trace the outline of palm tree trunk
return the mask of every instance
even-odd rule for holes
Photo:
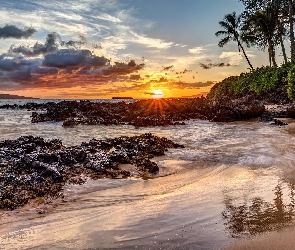
[[[238,47],[241,48],[244,55],[252,71],[254,70],[252,64],[251,64],[249,59],[246,54],[244,49],[239,40],[237,40],[238,42]]]
[[[272,65],[272,60],[270,48],[268,48],[268,52],[269,64],[270,68]]]
[[[269,56],[272,62],[274,68],[277,68],[277,65],[275,57],[275,51],[273,43],[274,42],[270,39],[269,38],[268,44],[268,48]]]
[[[282,36],[280,34],[280,38],[278,39],[280,39],[280,43],[283,55],[285,65],[288,61],[285,48]]]
[[[283,37],[282,33],[283,33],[282,31],[284,27],[283,28],[283,24],[284,20],[280,19],[282,20],[278,20],[278,32],[280,44],[281,47],[284,60],[285,65],[288,61],[286,53],[285,46],[283,41]]]
[[[274,68],[277,68],[278,67],[276,62],[275,55],[275,50],[273,47],[272,51],[271,56],[272,54],[272,59]]]
[[[294,28],[293,19],[293,7],[292,0],[290,0],[288,1],[289,9],[289,17],[290,33],[290,37],[291,53],[291,62],[295,63],[295,48],[294,33],[293,26]]]

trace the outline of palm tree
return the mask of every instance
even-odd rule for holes
[[[285,27],[284,26],[284,20],[285,19],[281,18],[277,20],[277,31],[279,38],[280,45],[281,47],[284,60],[284,63],[287,63],[288,61],[286,52],[284,42],[284,38],[286,31]]]
[[[279,14],[275,17],[277,21],[276,25],[277,27],[276,35],[276,39],[275,45],[281,44],[281,46],[285,62],[287,62],[287,58],[284,46],[284,37],[287,37],[287,33],[289,36],[290,44],[291,58],[291,62],[295,63],[295,48],[294,25],[294,7],[293,0],[239,0],[245,6],[245,10],[242,14],[248,17],[255,15],[257,11],[267,11],[267,8],[271,8]],[[286,28],[285,29],[285,24],[288,24]]]
[[[242,39],[239,33],[239,31],[241,16],[236,16],[236,15],[235,11],[231,14],[226,14],[222,22],[221,20],[219,23],[223,30],[218,31],[214,34],[217,36],[223,35],[225,37],[219,41],[218,45],[221,47],[230,42],[230,41],[234,41],[238,43],[238,47],[239,53],[241,49],[252,71],[253,67],[249,59],[246,54],[241,42],[242,42]]]
[[[293,27],[294,29],[293,18],[293,5],[292,0],[288,0],[289,14],[289,20],[290,32],[290,36],[291,52],[291,62],[295,63],[295,47],[294,34]]]
[[[270,65],[270,67],[272,63],[274,67],[277,67],[275,56],[275,47],[279,42],[279,36],[277,32],[278,25],[277,21],[278,14],[275,8],[274,9],[271,5],[264,10],[258,10],[255,14],[250,17],[248,21],[247,26],[249,30],[253,35],[253,43],[264,50],[268,46],[268,50]]]

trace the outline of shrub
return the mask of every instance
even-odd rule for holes
[[[264,67],[258,68],[249,73],[243,73],[239,76],[235,76],[229,77],[218,83],[213,86],[208,95],[209,98],[220,99],[226,96],[235,96],[244,95],[251,92],[254,92],[260,95],[270,90],[279,88],[279,87],[288,85],[290,89],[288,92],[292,93],[293,83],[290,86],[289,73],[291,69],[295,72],[295,65],[288,63],[278,68],[273,68],[268,66]],[[295,99],[295,86],[294,88],[294,101]],[[291,76],[295,76],[295,74]]]
[[[295,101],[295,65],[291,67],[288,72],[288,76],[287,78],[288,84],[287,88],[288,96],[290,100]]]

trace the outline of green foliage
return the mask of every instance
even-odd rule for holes
[[[288,78],[287,76],[288,84],[287,88],[288,96],[291,99],[289,100],[295,101],[295,65],[293,65],[290,69],[288,73]]]
[[[208,97],[214,99],[220,99],[225,96],[232,95],[232,88],[235,84],[238,78],[237,76],[232,76],[225,79],[221,82],[217,83],[213,86],[208,94]]]
[[[217,99],[221,99],[227,96],[232,97],[245,95],[249,93],[254,92],[260,95],[266,92],[280,87],[289,84],[288,93],[290,92],[289,97],[293,96],[295,101],[295,64],[288,63],[278,68],[268,67],[270,66],[258,68],[249,73],[243,73],[239,76],[235,76],[229,77],[218,83],[213,86],[208,95],[209,98]]]

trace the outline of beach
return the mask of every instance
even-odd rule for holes
[[[106,178],[95,180],[88,179],[83,185],[69,184],[64,187],[63,196],[50,202],[45,202],[41,199],[34,199],[24,206],[12,211],[1,210],[0,230],[1,248],[8,249],[221,249],[229,247],[236,249],[249,246],[261,247],[263,240],[273,234],[278,235],[272,238],[288,237],[290,228],[294,223],[294,194],[295,174],[293,153],[295,142],[292,138],[295,132],[295,124],[293,119],[283,119],[289,126],[275,126],[260,122],[256,119],[226,123],[218,123],[195,119],[187,121],[185,125],[146,127],[136,128],[130,125],[109,126],[81,125],[70,127],[62,127],[60,122],[31,123],[31,112],[24,110],[12,110],[2,109],[0,114],[1,124],[1,140],[12,139],[31,134],[47,139],[61,139],[64,145],[69,146],[77,145],[93,138],[99,139],[112,138],[120,136],[133,136],[148,133],[161,137],[165,137],[182,145],[186,148],[170,148],[164,155],[151,159],[159,165],[159,173],[147,179],[136,177],[114,179]]]

